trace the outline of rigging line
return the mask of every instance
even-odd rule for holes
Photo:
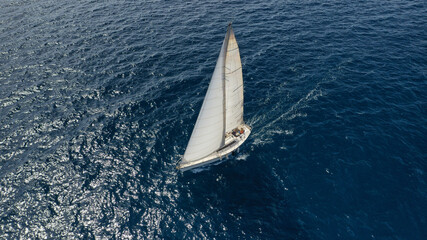
[[[236,103],[234,107],[238,106],[238,105],[243,103],[243,100],[242,99],[241,101],[237,102],[237,105]]]
[[[243,86],[243,84],[241,84],[241,85],[234,89],[233,92],[237,91],[237,90]]]
[[[232,74],[237,71],[243,68],[241,67],[238,68],[228,73],[225,74]],[[230,71],[231,69],[226,68]]]
[[[237,46],[236,48],[229,50],[227,50],[227,52],[231,52],[239,49]]]

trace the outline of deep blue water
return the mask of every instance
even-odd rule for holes
[[[357,1],[191,1],[183,3],[167,1],[68,1],[2,0],[0,4],[0,239],[58,239],[62,238],[135,239],[427,239],[427,5],[423,0]],[[253,128],[253,132],[236,157],[200,172],[178,173],[175,167],[186,147],[212,73],[229,21],[233,21],[234,30],[240,47],[245,85],[245,119]]]

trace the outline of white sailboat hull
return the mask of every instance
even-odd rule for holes
[[[229,133],[226,134],[224,146],[207,156],[197,160],[186,163],[182,163],[176,167],[182,172],[196,168],[201,167],[220,161],[227,156],[240,147],[247,139],[251,132],[251,127],[245,124],[243,124],[238,127],[244,129],[244,132],[238,136],[234,136],[233,134]]]

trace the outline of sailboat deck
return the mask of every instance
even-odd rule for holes
[[[246,124],[242,124],[237,128],[243,128],[244,132],[238,136],[233,135],[231,132],[226,134],[225,145],[216,151],[205,157],[201,158],[201,159],[186,163],[182,163],[176,167],[183,172],[191,169],[204,166],[221,160],[230,154],[235,150],[247,139],[251,132],[251,128]]]

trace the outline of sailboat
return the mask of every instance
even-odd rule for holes
[[[214,71],[199,114],[183,157],[176,168],[182,171],[186,171],[195,168],[201,167],[221,160],[238,149],[248,137],[251,132],[252,128],[243,121],[243,86],[242,67],[238,45],[230,22],[228,27]]]

